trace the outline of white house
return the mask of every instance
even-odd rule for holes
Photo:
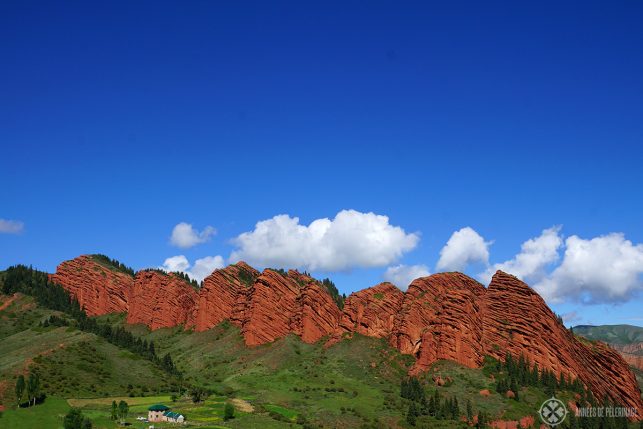
[[[181,414],[176,412],[168,411],[166,411],[163,415],[164,418],[166,422],[182,423],[185,421],[185,417]]]

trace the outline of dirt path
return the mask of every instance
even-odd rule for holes
[[[6,301],[1,304],[0,305],[0,311],[1,311],[5,309],[9,306],[18,298],[17,294],[13,294],[15,295],[10,296]]]
[[[233,398],[230,402],[239,410],[243,412],[247,412],[249,413],[254,412],[254,407],[248,402],[242,399],[238,398]]]

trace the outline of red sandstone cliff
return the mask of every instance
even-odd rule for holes
[[[643,342],[633,343],[634,344],[623,345],[611,344],[612,347],[618,351],[623,358],[629,365],[642,371],[643,371]]]
[[[426,369],[438,359],[448,359],[470,367],[476,367],[480,365],[484,356],[482,341],[482,313],[480,309],[481,299],[485,293],[485,288],[480,283],[460,273],[442,273],[414,280],[404,296],[404,301],[395,321],[395,330],[391,338],[391,344],[403,353],[414,354],[417,360],[412,372],[418,372]]]
[[[98,258],[88,255],[84,255],[64,262],[57,267],[56,273],[50,276],[51,281],[62,285],[77,299],[89,316],[96,316],[111,313],[128,311],[129,294],[133,285],[133,276],[117,270],[102,262]]]
[[[187,281],[172,273],[168,274],[157,270],[145,270],[137,272],[130,296],[127,322],[132,324],[141,323],[147,325],[151,330],[188,324],[192,317],[198,297],[198,292]]]
[[[414,280],[405,295],[401,309],[395,318],[395,328],[389,342],[403,353],[416,355],[417,360],[412,372],[416,373],[426,369],[438,359],[448,359],[470,367],[476,367],[480,365],[484,356],[483,341],[483,314],[480,307],[486,290],[480,283],[460,273],[442,273]]]
[[[245,308],[246,294],[260,273],[256,270],[243,262],[239,262],[222,269],[216,270],[210,275],[204,279],[202,287],[199,294],[197,307],[194,312],[194,316],[190,322],[198,332],[212,328],[226,319],[231,320],[238,326],[242,326],[240,320],[244,318],[243,313]]]
[[[579,378],[599,399],[606,395],[626,406],[642,409],[643,401],[634,375],[629,369],[627,364],[617,352],[603,343],[588,343],[579,341],[560,323],[541,297],[523,282],[511,275],[498,271],[494,276],[484,296],[483,315],[483,345],[485,353],[502,359],[507,351],[516,356],[522,354],[532,362],[537,362],[540,368],[554,371],[557,375],[563,373],[572,378]]]
[[[295,279],[301,287],[299,294],[297,298],[293,316],[290,323],[292,331],[301,337],[304,342],[313,343],[336,332],[338,327],[341,311],[331,296],[319,282],[310,277],[292,270],[288,272],[288,276]]]
[[[290,323],[295,308],[300,286],[296,281],[276,271],[267,268],[257,279],[252,289],[242,321],[242,332],[247,345],[256,345],[273,341],[278,338],[285,336],[291,332]]]
[[[340,322],[341,332],[356,332],[363,335],[381,338],[390,336],[394,329],[394,324],[395,316],[400,310],[401,305],[404,298],[404,293],[399,289],[390,283],[382,283],[373,287],[356,292],[350,295],[345,302]]]
[[[128,311],[128,323],[143,323],[154,329],[182,324],[200,331],[209,329],[227,319],[240,328],[246,343],[251,346],[270,342],[292,333],[311,343],[326,337],[333,337],[327,344],[339,341],[345,335],[354,333],[388,339],[391,345],[406,354],[414,354],[416,361],[411,373],[422,372],[439,359],[448,359],[470,367],[479,367],[485,354],[503,359],[507,352],[516,355],[522,354],[541,368],[582,380],[599,398],[606,394],[623,405],[643,409],[640,392],[634,376],[619,353],[602,343],[580,342],[562,325],[537,293],[517,278],[499,271],[494,276],[488,288],[461,273],[444,273],[416,279],[405,294],[388,282],[354,293],[346,301],[342,312],[321,283],[310,277],[292,270],[287,273],[268,269],[261,273],[242,262],[217,270],[207,277],[198,291],[180,277],[153,271],[143,271],[132,277],[98,262],[90,256],[83,256],[61,264],[51,280],[61,284],[77,298],[90,315]]]

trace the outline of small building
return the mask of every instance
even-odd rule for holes
[[[156,404],[148,407],[148,422],[160,422],[165,421],[164,413],[169,412],[170,408],[164,405],[160,404]]]
[[[176,412],[168,411],[166,411],[163,415],[165,419],[165,421],[169,422],[178,423],[182,423],[185,421],[185,417],[181,414]]]

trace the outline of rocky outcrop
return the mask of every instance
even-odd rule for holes
[[[564,327],[539,295],[523,282],[511,275],[498,271],[494,276],[484,296],[482,309],[483,317],[483,347],[484,353],[500,359],[508,352],[516,356],[522,354],[533,363],[538,363],[539,368],[553,371],[556,375],[563,374],[572,379],[578,378],[599,398],[606,396],[626,406],[642,409],[641,394],[634,375],[628,368],[627,364],[615,350],[600,342],[591,343],[578,341],[571,332]]]
[[[291,320],[294,316],[294,312],[297,305],[297,299],[300,292],[300,285],[286,274],[274,270],[266,269],[257,279],[250,294],[248,305],[244,311],[244,317],[242,321],[242,332],[247,345],[257,345],[273,341],[287,335],[291,332]]]
[[[462,273],[436,274],[413,281],[405,294],[388,282],[351,294],[341,310],[324,284],[300,272],[267,269],[262,274],[242,262],[217,270],[207,277],[198,291],[180,276],[155,270],[140,271],[134,279],[121,267],[90,256],[82,256],[61,264],[51,279],[62,285],[74,295],[90,315],[127,311],[128,323],[144,323],[152,329],[182,325],[201,331],[209,329],[226,320],[239,327],[247,345],[257,346],[294,333],[310,344],[328,337],[327,346],[354,334],[383,338],[402,353],[414,355],[416,361],[410,373],[421,373],[438,360],[447,359],[472,368],[481,366],[485,354],[503,360],[506,354],[521,355],[542,368],[571,379],[579,378],[599,399],[605,395],[626,406],[643,409],[640,393],[635,377],[617,351],[601,342],[581,341],[565,328],[539,295],[516,277],[498,271],[487,288]],[[630,351],[620,351],[639,357]]]
[[[198,303],[194,312],[194,316],[190,322],[198,332],[212,328],[227,319],[235,322],[240,327],[244,317],[245,305],[248,290],[253,286],[256,279],[260,273],[244,262],[239,262],[221,269],[216,270],[205,279],[199,292]]]
[[[316,342],[322,338],[329,336],[337,332],[341,311],[330,295],[320,284],[315,281],[311,281],[306,284],[300,292],[297,301],[295,312],[291,324],[293,332],[300,336],[302,340],[308,343],[312,343]]]
[[[141,323],[146,325],[152,330],[180,325],[187,325],[192,318],[198,297],[198,293],[192,285],[184,279],[172,273],[169,274],[159,270],[144,270],[137,272],[130,297],[127,322],[131,324]]]
[[[626,362],[631,366],[639,370],[643,371],[643,342],[638,342],[636,343],[623,345],[611,344],[614,349],[616,349]]]
[[[417,358],[416,363],[412,370],[413,373],[421,372],[440,359],[448,359],[470,367],[476,367],[480,365],[484,356],[483,339],[483,314],[480,306],[486,290],[480,283],[460,273],[442,273],[414,280],[405,294],[401,308],[396,317],[394,331],[389,342],[403,353],[412,354]]]
[[[346,299],[340,321],[341,334],[354,332],[367,336],[382,338],[387,337],[393,333],[395,316],[399,311],[405,294],[399,289],[390,283],[386,282],[352,294]]]
[[[83,255],[71,260],[66,261],[58,265],[56,272],[49,277],[51,281],[62,285],[77,299],[88,315],[95,316],[111,313],[127,312],[129,296],[134,280],[132,276],[117,269],[96,256],[90,255]]]

